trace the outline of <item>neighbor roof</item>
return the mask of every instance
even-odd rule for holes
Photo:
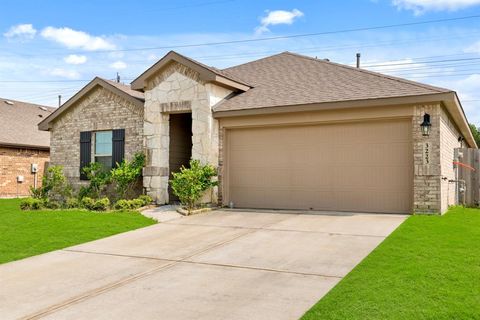
[[[234,88],[235,90],[246,91],[250,88],[250,85],[233,75],[227,71],[208,66],[195,60],[180,54],[174,51],[169,51],[165,56],[135,79],[131,84],[132,88],[136,90],[144,90],[146,81],[147,80],[173,61],[177,62],[190,68],[198,72],[201,79],[210,82],[216,82],[224,86]]]
[[[43,120],[55,110],[55,108],[13,100],[5,99],[0,98],[0,145],[7,146],[48,149],[50,146],[50,134],[39,130],[37,126],[39,122]]]
[[[100,86],[122,97],[131,102],[140,108],[143,108],[144,104],[144,96],[143,92],[136,91],[131,89],[130,85],[127,85],[104,79],[96,77],[84,87],[77,93],[54,112],[40,123],[38,126],[40,130],[46,130],[50,129],[50,123],[61,114],[67,110],[71,106],[80,99],[87,94],[96,87]]]
[[[279,54],[225,69],[224,71],[250,84],[253,88],[222,102],[215,107],[216,112],[274,107],[281,106],[313,104],[330,102],[375,99],[424,95],[451,92],[451,90],[436,87],[365,70],[288,52]]]

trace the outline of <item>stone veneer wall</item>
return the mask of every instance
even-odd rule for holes
[[[457,137],[462,136],[446,110],[442,107],[440,117],[440,147],[441,151],[440,155],[441,167],[441,174],[443,179],[441,181],[441,208],[440,212],[443,213],[448,210],[448,206],[456,204],[456,184],[448,181],[449,180],[455,180],[455,170],[453,166],[454,156],[454,149],[462,147]]]
[[[34,174],[31,173],[31,164],[38,164],[37,183],[37,187],[41,186],[44,171],[46,163],[49,161],[49,150],[39,150],[22,148],[6,147],[0,147],[0,197],[28,196],[30,193],[30,187],[34,187]],[[17,183],[17,176],[20,175],[24,176],[24,183]]]
[[[418,214],[423,213],[437,213],[441,212],[441,171],[440,148],[440,129],[441,107],[439,104],[419,105],[414,106],[414,114],[412,120],[414,163],[414,197],[413,211]],[[423,121],[423,117],[426,112],[430,115],[432,125],[430,134],[427,138],[422,135],[420,125]],[[426,158],[427,148],[429,155],[427,160]]]
[[[197,159],[204,163],[209,163],[218,168],[219,142],[218,132],[219,128],[218,121],[212,117],[212,106],[228,96],[232,91],[201,80],[199,73],[177,62],[172,62],[160,72],[147,81],[145,93],[145,111],[144,126],[145,142],[147,153],[147,164],[144,170],[144,185],[148,194],[154,198],[158,204],[168,203],[169,159],[169,113],[192,113],[192,158]],[[202,202],[217,202],[217,189],[205,197]]]
[[[77,187],[85,182],[79,180],[80,174],[80,131],[96,131],[118,129],[125,129],[125,155],[126,159],[130,159],[135,153],[143,150],[143,109],[102,87],[97,87],[81,100],[72,106],[53,122],[51,133],[51,165],[63,165],[65,174],[74,187]],[[94,144],[92,140],[92,157]]]

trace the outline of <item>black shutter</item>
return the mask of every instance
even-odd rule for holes
[[[117,167],[117,163],[119,164],[124,160],[125,146],[125,129],[117,129],[112,131],[112,168],[113,168]]]
[[[84,174],[82,169],[90,164],[91,160],[91,140],[92,132],[88,131],[84,132],[80,132],[80,180],[87,180],[87,176]]]

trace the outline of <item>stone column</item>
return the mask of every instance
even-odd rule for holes
[[[143,171],[143,185],[146,190],[148,195],[152,197],[157,204],[163,204],[168,203],[168,183],[169,165],[168,161],[169,157],[169,114],[161,112],[159,103],[147,98],[145,104],[144,135],[147,156],[146,159],[146,165]],[[150,95],[147,91],[146,98]]]

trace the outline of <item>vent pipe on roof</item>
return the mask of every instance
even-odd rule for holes
[[[62,96],[60,95],[58,95],[58,107],[60,107],[61,106],[61,102]]]
[[[362,54],[358,53],[356,55],[356,68],[360,68],[360,59],[361,55]]]

